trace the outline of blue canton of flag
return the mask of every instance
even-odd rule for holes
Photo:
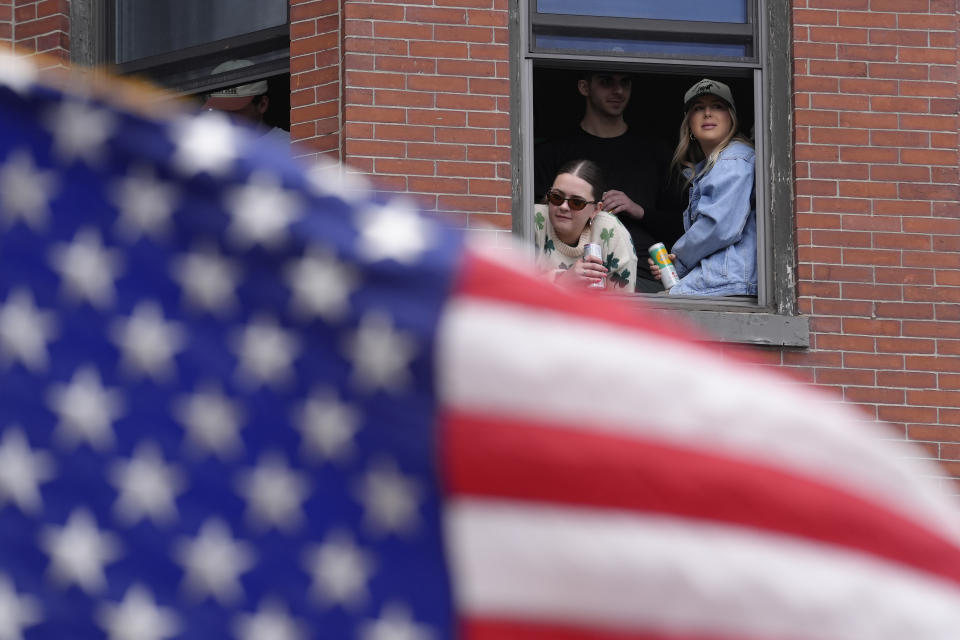
[[[0,59],[0,505],[0,638],[108,638],[112,640],[161,640],[169,638],[428,640],[452,635],[450,588],[442,552],[434,447],[433,343],[436,320],[460,250],[458,237],[424,220],[408,206],[310,175],[279,146],[271,146],[217,115],[176,112],[160,117],[114,108],[93,91],[66,93],[38,81],[31,66],[18,58]]]

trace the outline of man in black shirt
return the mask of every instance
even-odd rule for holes
[[[609,189],[602,195],[604,209],[616,215],[629,231],[639,258],[636,290],[642,292],[663,291],[659,281],[653,279],[645,260],[648,247],[661,241],[669,246],[676,238],[674,228],[680,219],[680,211],[658,207],[668,181],[667,160],[660,154],[650,137],[628,126],[623,116],[631,97],[632,79],[629,74],[599,72],[588,74],[578,80],[578,90],[585,99],[585,113],[578,126],[566,135],[538,144],[535,153],[535,189],[538,202],[549,189],[559,168],[568,161],[589,158],[601,167]]]

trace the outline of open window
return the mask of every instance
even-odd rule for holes
[[[757,200],[759,292],[757,298],[681,298],[674,296],[643,296],[662,309],[684,313],[733,341],[801,345],[808,342],[806,319],[795,316],[795,248],[793,220],[789,10],[773,0],[719,0],[707,4],[694,0],[655,0],[643,3],[626,0],[521,0],[512,33],[517,86],[513,92],[514,167],[519,174],[514,195],[514,231],[526,238],[532,237],[530,212],[537,196],[533,178],[537,145],[581,119],[585,102],[577,89],[577,79],[587,70],[633,75],[632,97],[624,116],[632,130],[639,127],[667,164],[678,137],[684,92],[699,79],[707,77],[727,83],[734,93],[741,132],[753,140],[757,154],[755,191]],[[683,193],[675,201],[676,212],[655,233],[669,247],[682,231],[681,213],[686,203]],[[645,260],[646,247],[637,247],[639,257]]]
[[[267,79],[270,108],[265,119],[272,125],[289,130],[289,0],[107,0],[102,3],[71,3],[71,20],[78,35],[74,62],[92,65],[109,65],[115,73],[140,76],[180,94],[201,96],[217,89]],[[213,69],[225,61],[239,59],[252,61],[251,66],[224,73],[212,74]]]

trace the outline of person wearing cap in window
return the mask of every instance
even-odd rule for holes
[[[265,79],[219,90],[208,95],[204,105],[205,109],[221,111],[240,121],[251,124],[263,133],[261,137],[272,139],[288,144],[290,143],[290,133],[282,129],[268,124],[264,119],[269,107],[268,84]],[[212,70],[212,75],[253,66],[253,63],[247,60],[230,60],[219,65]]]
[[[691,87],[684,96],[685,114],[673,162],[681,167],[689,185],[689,203],[683,214],[684,233],[671,248],[671,256],[681,280],[668,292],[673,295],[721,296],[726,295],[757,295],[757,232],[754,189],[755,153],[752,144],[739,132],[735,103],[730,88],[721,82],[704,78]],[[659,269],[648,259],[652,272],[659,279]]]

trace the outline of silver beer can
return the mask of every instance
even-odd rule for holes
[[[648,249],[648,253],[660,270],[661,282],[665,290],[669,290],[679,282],[679,278],[675,267],[669,257],[668,253],[664,244],[661,242],[653,245]]]
[[[584,258],[591,257],[595,257],[602,261],[603,260],[602,249],[601,245],[597,243],[588,243],[584,245]],[[606,278],[603,276],[599,282],[591,283],[587,288],[596,289],[605,289],[606,285]]]

